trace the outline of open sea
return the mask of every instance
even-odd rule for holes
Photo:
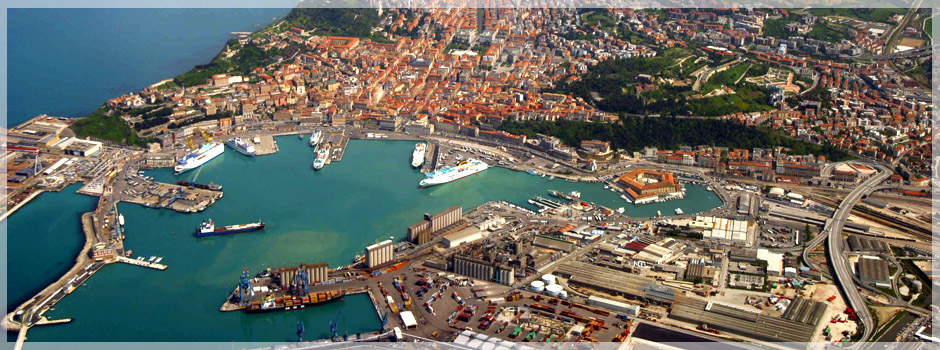
[[[233,31],[255,31],[273,22],[273,17],[282,17],[289,12],[289,8],[238,9],[43,9],[9,8],[7,13],[8,103],[6,126],[14,126],[43,113],[63,117],[87,116],[109,99],[131,92],[137,92],[150,85],[186,72],[196,65],[208,63],[221,50]]]

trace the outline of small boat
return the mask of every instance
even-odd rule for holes
[[[154,263],[160,263],[162,261],[163,257],[158,257],[155,261],[154,259]]]
[[[130,257],[134,252],[133,250],[130,250],[126,251],[124,255],[126,256],[124,257]]]
[[[621,214],[623,214],[625,211],[626,210],[622,207],[621,207],[617,209],[617,212]]]
[[[552,180],[556,178],[555,177],[553,174],[552,176],[550,176],[548,180]]]
[[[682,215],[684,213],[681,208],[676,208],[675,211],[676,215]]]
[[[153,262],[156,258],[156,256],[151,256],[148,261],[149,262]]]
[[[298,134],[298,138],[301,139],[303,139],[303,134]]]

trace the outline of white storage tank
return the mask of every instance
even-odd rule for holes
[[[559,294],[558,297],[563,298],[567,298],[568,296],[566,291],[562,290]]]
[[[549,285],[556,284],[556,276],[555,276],[551,274],[544,274],[541,279],[545,284],[545,285]]]
[[[529,289],[536,292],[541,292],[545,290],[545,283],[541,281],[537,280],[531,283]]]
[[[553,284],[545,287],[545,291],[551,296],[559,296],[560,293],[563,292],[563,288],[559,285],[557,284]]]

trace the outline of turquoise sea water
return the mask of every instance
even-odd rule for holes
[[[97,203],[97,198],[74,193],[80,188],[82,184],[74,184],[59,192],[43,193],[25,205],[1,223],[7,227],[7,261],[11,263],[7,271],[7,309],[11,309],[26,301],[69,270],[74,263],[77,253],[84,244],[84,235],[82,231],[80,218],[81,214],[94,210]]]
[[[233,31],[254,31],[272,22],[273,17],[285,16],[290,8],[236,9],[35,9],[10,8],[7,13],[8,96],[7,125],[15,125],[43,113],[56,116],[83,116],[93,111],[107,100],[131,92],[136,92],[156,82],[182,74],[198,64],[205,64],[221,50]],[[276,0],[266,6],[290,7],[294,5],[283,0]]]
[[[168,341],[291,341],[298,321],[306,322],[309,339],[328,335],[328,320],[343,306],[345,315],[361,315],[346,326],[350,334],[379,329],[378,317],[367,297],[347,299],[342,303],[299,311],[250,315],[239,312],[222,313],[217,310],[235,285],[242,267],[257,271],[264,268],[326,261],[333,267],[346,264],[369,243],[391,235],[402,239],[405,227],[421,219],[423,214],[435,212],[456,204],[469,208],[494,199],[521,203],[535,195],[546,196],[546,190],[582,191],[582,199],[613,207],[625,207],[630,216],[654,216],[657,209],[669,214],[677,205],[690,214],[720,205],[718,197],[698,186],[690,186],[687,199],[634,207],[600,185],[552,180],[496,167],[459,181],[426,189],[416,187],[423,175],[409,166],[414,141],[351,141],[343,161],[331,164],[319,172],[311,171],[312,149],[295,136],[278,137],[279,153],[250,159],[227,148],[226,153],[199,169],[197,182],[222,184],[226,196],[202,213],[185,214],[128,204],[118,205],[126,220],[126,248],[135,250],[135,255],[159,255],[169,267],[165,272],[126,265],[107,266],[46,314],[51,318],[75,318],[71,324],[30,329],[30,341]],[[264,231],[228,236],[196,238],[191,235],[196,225],[211,217],[221,226],[263,220],[268,224]],[[172,182],[178,179],[167,169],[149,171],[159,181]],[[180,177],[190,179],[197,175],[195,170]]]

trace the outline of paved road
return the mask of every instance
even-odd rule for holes
[[[880,165],[875,165],[879,172],[857,187],[845,198],[836,210],[831,220],[828,220],[820,237],[828,237],[829,265],[835,273],[834,279],[844,294],[847,304],[853,308],[864,327],[863,334],[858,342],[865,342],[871,335],[875,326],[872,316],[866,304],[865,298],[860,294],[855,284],[852,271],[844,254],[845,242],[842,236],[843,226],[855,204],[865,195],[869,193],[881,182],[890,176],[891,171]],[[804,260],[808,260],[806,255],[807,251],[804,251]],[[817,241],[818,237],[812,241]]]

